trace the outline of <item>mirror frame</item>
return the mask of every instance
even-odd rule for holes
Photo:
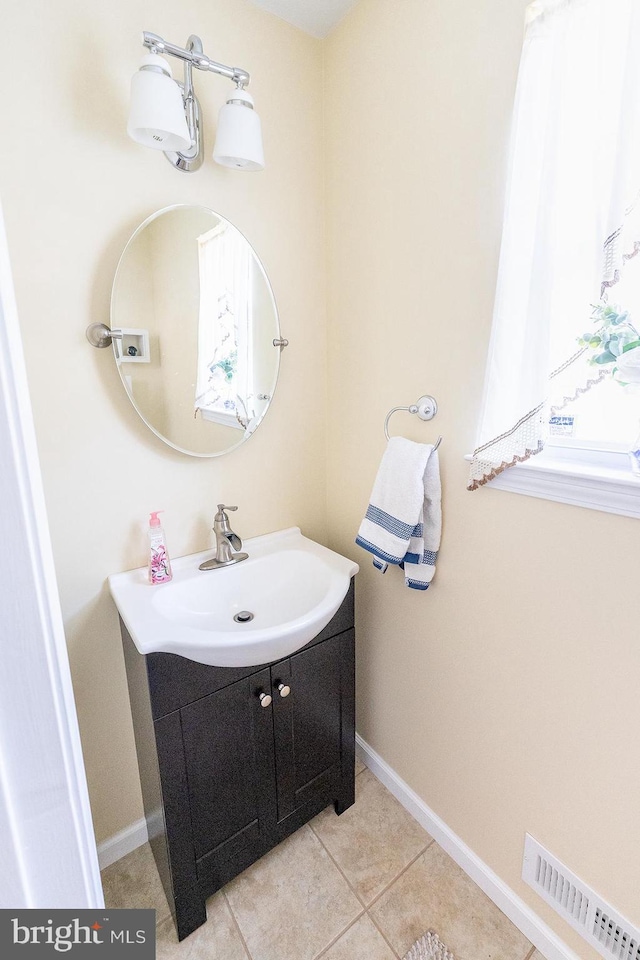
[[[144,228],[164,214],[181,209],[196,209],[211,214],[237,231],[250,248],[256,263],[265,281],[273,306],[275,321],[275,333],[274,340],[281,340],[282,336],[278,309],[273,289],[264,265],[246,236],[228,219],[210,208],[200,204],[190,203],[178,203],[162,208],[149,215],[135,230],[127,242],[118,260],[112,283],[110,302],[110,325],[112,330],[121,329],[114,317],[114,305],[116,285],[123,262],[130,247]],[[274,342],[273,350],[277,353],[271,398],[250,433],[245,430],[239,440],[234,444],[222,450],[210,453],[202,453],[189,450],[175,443],[162,434],[143,414],[137,406],[126,385],[118,359],[116,339],[112,343],[114,358],[124,391],[136,413],[154,435],[166,444],[179,452],[189,456],[206,459],[222,456],[235,450],[248,440],[262,423],[272,403],[279,377],[282,347]]]

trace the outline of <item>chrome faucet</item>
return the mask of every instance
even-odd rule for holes
[[[241,538],[231,530],[228,516],[226,511],[236,511],[238,506],[227,506],[218,503],[213,528],[216,539],[216,553],[215,557],[199,565],[199,570],[210,570],[240,562],[249,557],[246,552],[239,552],[233,553],[232,550],[241,551],[242,543]]]

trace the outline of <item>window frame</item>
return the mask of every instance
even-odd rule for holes
[[[568,444],[551,440],[543,452],[532,457],[524,463],[515,464],[496,476],[486,487],[640,519],[640,479],[631,469],[627,451],[608,448],[605,444],[591,445],[577,441]]]

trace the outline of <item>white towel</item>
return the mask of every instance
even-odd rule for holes
[[[406,586],[426,591],[434,575],[441,534],[441,491],[438,456],[432,445],[418,444],[401,437],[392,437],[388,443],[377,474],[367,510],[356,537],[356,543],[373,554],[373,565],[384,573],[390,563],[404,568]]]

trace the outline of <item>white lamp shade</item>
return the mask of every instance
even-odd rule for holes
[[[144,56],[142,67],[131,79],[131,103],[127,131],[132,139],[148,147],[165,151],[186,151],[191,145],[191,138],[188,129],[182,97],[179,87],[171,77],[170,67],[165,59],[156,55]]]
[[[217,131],[213,157],[218,164],[228,167],[250,171],[263,170],[265,165],[260,120],[253,107],[253,98],[244,90],[239,89],[234,91],[227,102],[222,107],[219,114]]]

